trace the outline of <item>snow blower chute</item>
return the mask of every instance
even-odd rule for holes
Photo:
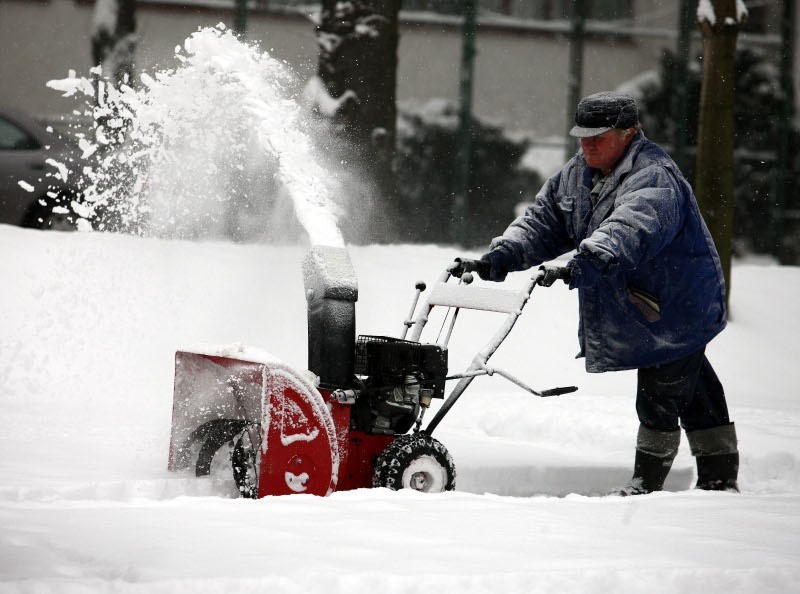
[[[425,283],[417,283],[413,306],[400,338],[355,335],[355,307],[359,287],[346,249],[318,246],[311,249],[302,263],[308,309],[308,370],[297,370],[263,351],[235,346],[177,351],[175,358],[175,377],[169,471],[193,471],[197,477],[223,472],[232,477],[241,496],[250,498],[297,493],[325,495],[334,491],[368,487],[409,488],[432,493],[455,489],[455,466],[446,448],[430,434],[476,376],[499,374],[539,397],[575,391],[574,386],[537,392],[505,371],[487,366],[487,361],[510,332],[537,281],[534,276],[522,291],[470,286],[471,273],[464,274],[458,284],[450,283],[451,273],[444,271],[418,314],[412,318]],[[506,313],[506,321],[464,372],[448,376],[447,346],[459,307]],[[430,311],[437,305],[456,309],[443,344],[419,342]],[[446,380],[459,380],[425,430],[421,429],[423,415],[434,399],[444,399]]]

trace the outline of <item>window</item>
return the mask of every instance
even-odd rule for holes
[[[541,20],[562,20],[571,18],[572,0],[539,0],[528,2],[521,0],[494,0],[493,4],[497,4],[506,9],[505,14],[522,18],[529,18]],[[633,16],[632,0],[585,0],[584,5],[587,19],[602,20],[614,20],[627,19]]]
[[[572,0],[476,0],[478,10],[523,19],[550,20],[560,20],[569,19]],[[630,19],[633,15],[633,0],[585,0],[586,19],[611,20]],[[462,14],[462,2],[457,0],[404,0],[403,5],[403,10],[410,11],[428,11],[443,14]]]
[[[501,15],[522,20],[569,20],[573,0],[474,0],[478,13]],[[633,17],[633,0],[584,0],[587,19],[609,21],[629,19]],[[401,11],[410,12],[428,12],[445,15],[454,16],[463,15],[463,0],[403,0]],[[306,9],[319,7],[321,0],[248,0],[248,5],[253,8],[272,9],[301,8]],[[188,4],[205,0],[186,0]],[[232,7],[237,0],[227,0]]]
[[[440,14],[453,15],[458,15],[463,14],[462,2],[455,0],[404,0],[402,6],[402,11],[423,11],[432,12]],[[481,4],[480,0],[477,0],[477,5]]]
[[[765,0],[751,0],[745,3],[748,10],[748,17],[742,30],[749,33],[765,34],[770,32],[770,24],[775,25],[774,33],[778,33],[778,24],[781,18],[780,10],[776,5],[776,3]]]
[[[32,150],[40,148],[38,142],[14,124],[4,119],[0,118],[0,150]]]

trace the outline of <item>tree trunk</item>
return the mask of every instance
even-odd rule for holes
[[[117,86],[122,83],[133,84],[134,78],[136,40],[135,36],[136,24],[135,14],[136,10],[136,0],[96,0],[91,38],[91,45],[93,64],[102,66],[104,76],[111,82]]]
[[[96,0],[93,18],[91,37],[91,46],[93,65],[101,67],[101,71],[94,69],[93,80],[95,91],[95,102],[98,109],[95,113],[96,126],[95,133],[103,150],[108,150],[124,141],[125,133],[129,123],[124,117],[122,126],[108,127],[108,122],[120,116],[116,107],[107,105],[107,85],[112,85],[117,88],[124,84],[134,86],[136,35],[136,0]]]
[[[328,96],[335,101],[336,110],[318,110],[330,118],[340,144],[338,148],[347,151],[346,160],[350,167],[357,167],[373,187],[371,201],[374,213],[382,215],[383,223],[372,221],[382,229],[376,230],[382,238],[389,239],[390,212],[393,208],[396,194],[394,177],[392,169],[396,134],[396,82],[398,35],[398,15],[402,0],[356,0],[345,2],[338,0],[323,0],[317,34],[319,47],[318,78],[323,83]]]
[[[703,36],[703,74],[701,90],[695,184],[696,195],[704,217],[719,253],[727,288],[727,299],[730,299],[731,279],[732,233],[734,205],[733,180],[735,52],[740,19],[747,15],[737,15],[737,0],[710,0],[713,11],[710,20],[706,14],[698,10],[699,23]]]

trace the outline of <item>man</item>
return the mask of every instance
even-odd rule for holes
[[[548,287],[560,278],[579,293],[581,356],[585,356],[587,372],[638,369],[636,408],[640,422],[632,480],[617,494],[630,495],[661,490],[679,446],[681,425],[685,431],[698,471],[697,489],[736,491],[739,459],[734,425],[730,421],[723,389],[704,353],[706,344],[726,326],[725,288],[719,258],[692,191],[673,160],[642,133],[634,98],[624,93],[604,92],[588,96],[579,103],[570,135],[580,138],[581,151],[545,183],[532,205],[491,243],[491,251],[472,265],[485,280],[503,281],[508,272],[528,269],[576,249],[567,267],[540,266],[539,283]],[[469,263],[454,267],[456,276],[470,268]]]

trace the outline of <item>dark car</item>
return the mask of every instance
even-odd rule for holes
[[[69,204],[78,196],[77,177],[72,171],[80,150],[51,128],[18,111],[0,108],[0,223],[40,228],[61,229],[74,229],[74,217]]]

